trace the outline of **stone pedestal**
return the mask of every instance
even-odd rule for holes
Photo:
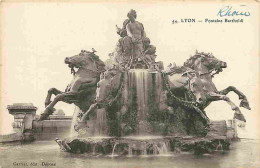
[[[34,117],[36,113],[37,107],[36,107],[31,103],[15,103],[12,105],[8,105],[7,108],[10,114],[14,116],[14,121],[12,124],[14,131],[18,133],[22,133],[27,130],[32,130],[32,125]]]

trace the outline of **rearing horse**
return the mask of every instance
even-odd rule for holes
[[[66,87],[65,93],[55,88],[49,89],[45,102],[45,106],[46,108],[39,119],[40,120],[44,120],[48,118],[48,116],[52,114],[55,106],[57,102],[62,101],[68,103],[73,103],[79,107],[83,112],[86,111],[93,102],[95,98],[95,92],[97,87],[97,83],[99,80],[100,73],[105,71],[105,66],[104,62],[100,60],[98,56],[94,53],[95,51],[91,52],[85,51],[87,50],[82,50],[80,54],[70,57],[65,57],[65,63],[70,67],[73,74],[73,78],[70,84]],[[56,96],[52,102],[51,99],[53,93]],[[74,68],[79,68],[76,72]]]
[[[241,100],[240,106],[250,110],[249,104],[245,95],[234,87],[230,86],[225,89],[221,91],[217,90],[215,85],[212,80],[215,74],[217,74],[222,71],[222,68],[226,68],[227,66],[226,62],[221,61],[216,58],[211,54],[201,53],[196,52],[196,54],[187,60],[182,67],[179,67],[174,64],[172,67],[172,65],[168,66],[168,70],[164,71],[168,74],[169,85],[171,90],[174,90],[183,88],[188,90],[193,93],[194,101],[199,104],[199,106],[203,111],[212,101],[224,100],[230,105],[232,110],[235,111],[234,118],[244,122],[246,121],[238,106],[235,105],[226,95],[231,91],[235,92]]]

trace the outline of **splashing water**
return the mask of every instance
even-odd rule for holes
[[[140,140],[153,140],[160,139],[164,139],[164,137],[162,136],[143,136],[139,135],[141,136],[129,136],[121,137],[125,139]]]
[[[97,113],[96,126],[95,136],[102,136],[106,135],[107,130],[106,119],[106,112],[104,108],[100,109],[97,109]]]
[[[116,147],[118,144],[119,143],[115,143],[113,147],[112,153],[111,156],[114,157],[115,155],[114,154]]]
[[[96,147],[96,145],[93,145],[93,149],[92,154],[95,155]]]
[[[168,142],[160,142],[158,147],[158,145],[156,145],[159,155],[164,155],[169,153],[168,148],[166,144]]]
[[[131,157],[133,156],[132,149],[131,143],[130,145],[129,143],[128,152],[128,156]]]
[[[75,106],[72,120],[70,132],[69,137],[73,137],[78,135],[79,134],[75,131],[74,126],[75,125],[77,121],[77,118],[78,114],[82,111],[78,108],[80,107]]]
[[[144,143],[144,146],[142,154],[143,156],[147,157],[147,145],[148,144]]]

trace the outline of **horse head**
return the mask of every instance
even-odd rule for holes
[[[226,62],[224,62],[218,59],[211,54],[209,53],[205,53],[201,52],[201,53],[196,52],[196,54],[189,59],[184,63],[184,66],[186,66],[200,73],[201,74],[210,73],[214,71],[216,72],[212,75],[212,76],[222,71],[222,68],[226,68],[227,66]]]
[[[81,53],[78,54],[74,56],[70,57],[66,57],[64,61],[66,65],[67,63],[70,68],[71,68],[73,74],[74,73],[75,75],[75,71],[74,68],[82,68],[93,71],[100,72],[104,72],[105,70],[105,66],[104,62],[100,60],[98,56],[94,53],[96,51],[90,52],[85,50],[81,50]]]

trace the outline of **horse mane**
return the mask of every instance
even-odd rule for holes
[[[82,50],[80,54],[78,55],[83,55],[85,54],[89,56],[90,60],[94,62],[96,64],[97,70],[99,73],[102,72],[106,71],[105,70],[105,63],[99,58],[100,57],[96,55],[94,51],[93,52],[85,51],[87,50]]]
[[[213,55],[211,53],[207,53],[201,52],[196,51],[195,55],[192,56],[184,62],[183,66],[188,67],[192,69],[193,69],[194,63],[196,60],[202,56],[210,57]]]
[[[99,58],[100,57],[93,53],[90,54],[90,58],[93,62],[97,63],[96,64],[98,72],[104,72],[105,70],[105,63]]]

